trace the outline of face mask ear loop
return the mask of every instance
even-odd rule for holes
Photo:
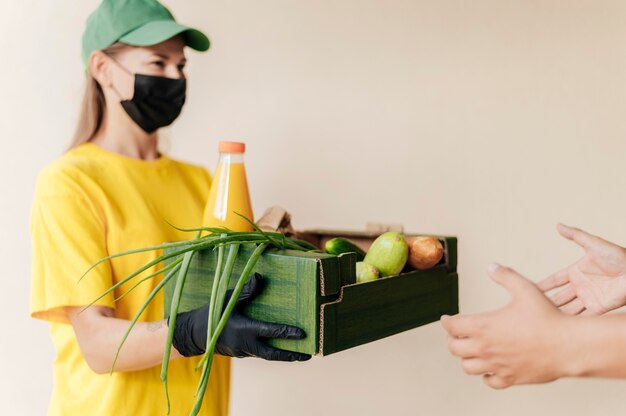
[[[120,68],[125,72],[133,77],[136,75],[133,73],[124,66],[122,65],[110,55],[106,55]],[[120,100],[124,100],[119,92],[112,83],[109,87],[113,90]]]
[[[118,97],[119,100],[122,101],[124,100],[119,92],[112,83],[110,86],[110,87]]]
[[[113,56],[107,54],[106,56],[107,56],[118,66],[124,71],[130,75],[133,76],[136,75],[128,69],[117,61],[117,60],[113,58]]]

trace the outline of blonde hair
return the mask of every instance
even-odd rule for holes
[[[106,106],[106,100],[101,86],[88,70],[86,72],[86,81],[85,88],[76,129],[72,140],[69,149],[75,148],[81,144],[92,140],[101,128],[104,117]],[[118,42],[102,50],[105,55],[114,56],[122,50],[130,46],[122,42]]]

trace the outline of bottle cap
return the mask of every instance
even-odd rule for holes
[[[245,143],[237,142],[230,142],[223,141],[219,142],[219,152],[222,153],[245,153]]]

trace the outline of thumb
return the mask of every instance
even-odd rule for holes
[[[249,279],[243,287],[237,300],[237,306],[243,306],[248,303],[257,295],[261,292],[263,285],[263,281],[262,276],[258,273],[254,273]]]
[[[488,272],[490,276],[494,281],[502,286],[511,294],[514,299],[525,293],[534,292],[538,292],[539,290],[535,284],[518,273],[514,270],[510,268],[502,266],[496,263],[492,263],[488,268]]]

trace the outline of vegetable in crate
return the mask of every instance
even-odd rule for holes
[[[373,266],[367,263],[363,262],[356,262],[356,279],[357,283],[362,283],[378,279],[380,274],[378,270]]]
[[[99,264],[117,257],[148,251],[161,251],[167,247],[175,249],[168,254],[162,254],[112,286],[86,307],[91,306],[108,294],[135,280],[135,284],[118,298],[125,296],[142,283],[163,274],[162,280],[149,295],[134,317],[122,338],[113,361],[111,372],[113,370],[121,349],[132,329],[149,304],[154,300],[158,292],[171,280],[175,280],[175,285],[168,323],[168,334],[161,373],[161,380],[164,385],[169,415],[169,398],[167,380],[170,354],[177,328],[182,328],[177,325],[178,317],[182,319],[181,325],[187,326],[192,316],[177,313],[192,257],[197,251],[211,249],[219,251],[211,295],[206,311],[196,312],[193,320],[197,322],[200,315],[204,321],[205,338],[194,336],[197,350],[193,351],[189,350],[193,355],[202,351],[202,341],[205,341],[203,357],[198,364],[197,369],[202,369],[196,394],[197,402],[189,414],[195,416],[199,412],[207,386],[214,354],[219,345],[226,346],[224,339],[219,337],[226,331],[225,337],[231,332],[228,328],[233,321],[229,320],[234,312],[236,319],[241,300],[240,296],[246,285],[259,258],[268,247],[304,251],[308,251],[297,242],[281,233],[264,232],[245,216],[240,216],[257,231],[232,231],[226,228],[203,227],[181,231],[196,232],[196,239],[137,249],[111,255],[99,260],[87,270],[80,280]],[[255,248],[239,277],[232,292],[227,291],[240,245],[251,245]],[[137,278],[145,271],[171,258],[172,263],[145,277]],[[229,346],[232,351],[239,350],[235,344]],[[291,332],[292,336],[297,337],[301,335]],[[209,232],[207,236],[201,236],[205,232]],[[297,358],[306,358],[303,354]],[[274,350],[274,357],[279,358]]]
[[[379,270],[381,277],[393,276],[399,274],[406,264],[408,256],[408,245],[402,233],[388,232],[379,236],[372,244],[363,261],[375,267]]]
[[[440,262],[444,254],[443,246],[437,237],[427,236],[418,236],[416,237],[407,237],[407,241],[409,248],[409,252],[408,263],[411,268],[418,270],[426,270],[432,268]]]
[[[327,253],[335,255],[338,255],[351,252],[356,253],[357,257],[357,261],[363,261],[365,256],[365,252],[359,247],[351,241],[347,239],[343,238],[334,238],[327,241],[324,248]]]

